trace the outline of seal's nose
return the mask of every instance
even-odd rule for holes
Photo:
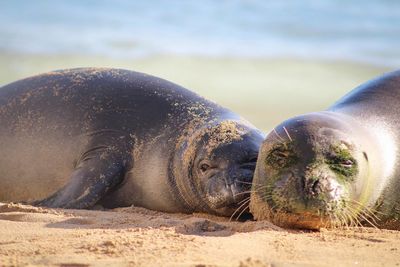
[[[309,198],[316,198],[320,195],[323,190],[323,183],[321,183],[321,181],[319,177],[308,177],[302,176],[301,183],[302,190],[303,190],[305,195]]]
[[[306,187],[306,191],[308,195],[313,197],[317,197],[322,190],[321,189],[321,184],[319,178],[313,178],[308,181],[307,180]]]
[[[313,176],[315,177],[304,178],[303,186],[304,196],[309,200],[319,200],[324,199],[323,203],[338,200],[344,192],[342,187],[334,178],[330,177],[317,177]]]

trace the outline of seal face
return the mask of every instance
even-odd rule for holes
[[[247,197],[254,170],[259,147],[263,139],[261,132],[234,113],[179,86],[158,78],[140,73],[116,69],[75,69],[58,71],[36,76],[15,82],[0,88],[0,168],[0,201],[26,202],[51,207],[74,208],[89,208],[97,204],[110,208],[133,205],[169,212],[206,212],[222,215],[231,215],[238,207],[238,202]]]
[[[389,165],[397,151],[396,145],[397,139],[393,138],[392,131],[386,124],[393,118],[373,109],[378,103],[368,102],[366,95],[372,98],[371,92],[378,91],[383,85],[376,88],[376,81],[357,89],[350,100],[341,101],[327,111],[312,113],[290,119],[277,126],[266,138],[261,146],[253,183],[250,210],[257,219],[270,220],[277,225],[290,228],[317,229],[324,227],[356,226],[365,224],[384,227],[386,221],[398,221],[400,203],[398,194],[390,193],[389,184],[399,189],[400,181],[396,175],[396,165]],[[399,72],[383,78],[380,83],[390,80],[391,85],[396,87],[391,89],[400,95],[400,78],[395,86],[393,82],[393,75],[399,78]],[[375,121],[378,116],[383,123],[376,122],[377,130],[368,126],[370,122]],[[382,145],[382,139],[390,145]]]
[[[229,216],[239,208],[238,203],[249,195],[250,190],[258,153],[255,153],[260,145],[260,141],[248,127],[233,121],[228,120],[217,124],[204,128],[193,135],[190,139],[194,142],[184,146],[184,150],[177,154],[175,163],[179,172],[175,174],[177,185],[185,202],[192,206],[203,206],[204,209],[217,211],[218,214]],[[198,198],[193,198],[193,194],[197,194]]]
[[[271,209],[268,214],[263,215],[267,219],[272,216],[275,223],[286,227],[303,228],[316,228],[346,224],[355,223],[354,214],[358,213],[363,196],[362,191],[365,186],[363,178],[369,171],[369,165],[367,153],[359,142],[348,138],[352,132],[350,127],[328,114],[311,114],[294,118],[277,127],[272,134],[267,137],[262,148],[257,169],[257,178],[254,182],[254,188],[257,192],[258,201],[265,201]]]

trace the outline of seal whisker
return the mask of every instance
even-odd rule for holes
[[[278,134],[275,128],[273,128],[273,131],[276,135],[281,143],[284,144],[285,140]]]
[[[272,189],[272,187],[263,186],[265,187],[260,187],[255,189],[254,191],[262,194],[267,193],[273,192],[269,189]]]
[[[362,226],[358,218],[358,217],[351,207],[349,207],[349,208],[345,210],[346,214],[348,214],[348,217],[350,221],[350,226],[355,227],[357,227]]]
[[[371,219],[371,220],[376,226],[380,224],[375,220],[380,220],[379,218],[377,219],[373,216],[366,210],[360,213],[361,214],[366,217],[370,219]]]
[[[233,213],[230,217],[229,221],[231,221],[234,216],[239,212],[241,208],[247,204],[249,201],[250,203],[251,198],[249,196],[247,200],[246,198],[246,201],[239,206]]]
[[[245,191],[233,194],[234,197],[241,195],[253,193],[251,192],[256,192],[251,190],[249,191]]]
[[[361,226],[362,228],[362,225],[358,218],[356,211],[350,206],[349,206],[346,211],[346,213],[348,213],[351,220],[352,225],[353,224],[355,223],[355,227]]]
[[[273,196],[271,195],[265,195],[260,198],[263,200],[271,200]]]
[[[376,212],[376,210],[374,211],[375,210],[364,205],[358,201],[354,200],[351,200],[351,203],[356,205],[360,208],[359,213],[364,215],[371,219],[377,226],[379,224],[375,221],[377,220],[380,221],[380,218],[375,214]]]
[[[247,191],[243,192],[237,193],[232,196],[236,196],[235,197],[237,196],[246,194],[246,195],[250,193],[255,193],[258,191]],[[241,201],[236,204],[240,204],[243,200],[241,200]],[[244,199],[250,198],[250,196],[249,196]],[[264,196],[261,196],[262,200]]]
[[[368,223],[370,224],[368,225],[370,225],[376,229],[380,229],[376,226],[378,225],[376,225],[372,222],[365,216],[363,215],[365,214],[359,213],[359,216]]]
[[[243,208],[243,209],[237,217],[236,220],[238,220],[246,210],[249,210],[249,205],[246,205],[248,206]]]
[[[273,188],[273,185],[269,184],[257,185],[256,183],[256,188],[257,190],[267,188],[268,189]]]
[[[262,185],[258,186],[254,189],[258,191],[264,189],[269,189],[273,188],[273,185]]]
[[[266,193],[260,196],[261,200],[267,201],[269,200],[273,200],[273,195],[268,193]]]
[[[377,215],[377,214],[384,215],[384,213],[377,211],[377,210],[366,207],[365,206],[365,211],[368,212],[369,215],[375,218],[375,220],[381,221],[379,220],[381,220]]]
[[[353,220],[351,214],[347,213],[349,212],[344,211],[343,214],[345,215],[346,229],[350,229],[350,228],[353,224]]]
[[[244,199],[239,202],[238,201],[238,205],[239,205],[245,201],[249,200],[250,198],[250,196]]]
[[[293,141],[290,135],[289,134],[289,133],[285,126],[283,126],[283,128],[288,137],[291,142]]]
[[[365,206],[361,204],[361,203],[354,200],[348,199],[347,201],[349,204],[345,210],[348,215],[349,213],[349,218],[351,221],[352,225],[353,225],[356,227],[364,227],[359,219],[359,216],[362,211],[362,208]],[[361,210],[360,208],[361,206]],[[358,206],[355,206],[356,205]]]
[[[262,190],[264,191],[259,192],[261,191],[255,191],[255,192],[260,194],[261,196],[272,195],[272,192],[268,191],[266,191]]]
[[[348,229],[348,226],[347,221],[343,214],[339,214],[342,216],[340,216],[340,220],[338,221],[340,221],[339,228],[344,228]]]
[[[243,195],[241,194],[256,193],[263,193],[259,191],[268,187],[264,186],[263,186],[255,189],[252,189],[250,190],[237,193],[234,194],[234,196]]]
[[[351,225],[352,220],[351,218],[351,214],[348,213],[347,210],[340,210],[339,214],[340,214],[347,229],[348,227],[349,229],[349,224]]]
[[[345,211],[342,212],[342,213],[344,217],[344,219],[345,225],[347,230],[349,230],[352,225],[352,220],[353,222],[352,218],[351,214],[350,214]]]
[[[238,179],[234,181],[245,184],[255,185],[264,186],[263,184],[259,184],[252,182],[250,182],[239,180]]]

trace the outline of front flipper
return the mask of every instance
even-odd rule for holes
[[[64,187],[48,198],[32,203],[35,205],[50,207],[82,209],[93,207],[110,189],[121,183],[124,177],[126,168],[130,161],[127,151],[115,146],[97,146],[91,148],[86,152],[82,156],[75,168],[68,183]]]

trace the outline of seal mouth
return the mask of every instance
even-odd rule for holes
[[[231,192],[229,198],[221,199],[219,203],[210,203],[210,207],[216,212],[225,216],[230,216],[230,221],[231,219],[242,221],[242,220],[253,219],[253,215],[251,214],[249,209],[250,205],[250,191],[238,191],[238,187],[234,184],[227,186],[227,191]]]
[[[250,191],[245,189],[241,186],[239,186],[235,183],[232,184],[218,183],[220,186],[217,190],[215,187],[215,183],[209,183],[207,188],[206,197],[208,201],[211,208],[216,209],[220,208],[225,207],[237,208],[242,200],[250,198]]]
[[[315,230],[321,228],[333,227],[343,225],[343,219],[349,219],[350,215],[349,215],[345,206],[346,202],[342,199],[328,199],[325,195],[318,197],[304,197],[300,199],[288,199],[287,202],[278,204],[274,203],[270,203],[272,208],[271,210],[274,223],[284,227],[302,229],[306,229]]]
[[[295,229],[316,230],[329,227],[335,224],[332,219],[329,215],[323,215],[316,213],[307,211],[301,212],[290,211],[283,208],[272,208],[277,205],[274,205],[264,200],[261,196],[252,193],[251,198],[250,207],[250,211],[253,215],[256,220],[267,220],[280,227],[287,228]]]
[[[282,227],[289,228],[299,229],[314,230],[318,230],[324,228],[333,227],[334,223],[329,216],[321,216],[311,213],[307,212],[301,213],[288,213],[278,212],[274,214],[274,223]]]
[[[277,183],[268,184],[265,186],[253,186],[251,205],[251,211],[257,220],[268,220],[281,227],[287,228],[316,230],[322,228],[331,228],[350,225],[347,221],[353,218],[356,211],[351,209],[347,192],[342,186],[329,176],[322,175],[309,180],[301,179],[292,172],[286,174],[284,179],[277,179]]]
[[[208,188],[206,195],[208,201],[211,208],[216,209],[217,209],[231,205],[233,205],[237,199],[237,197],[235,200],[235,195],[233,192],[232,186],[226,186],[217,190],[216,191],[213,185],[209,185]]]
[[[252,176],[253,172],[249,173],[249,170],[241,170],[237,173],[230,173],[228,177],[221,175],[214,175],[210,177],[206,184],[205,193],[206,198],[208,203],[211,208],[216,209],[229,206],[234,208],[239,206],[243,200],[251,198],[250,197]]]

